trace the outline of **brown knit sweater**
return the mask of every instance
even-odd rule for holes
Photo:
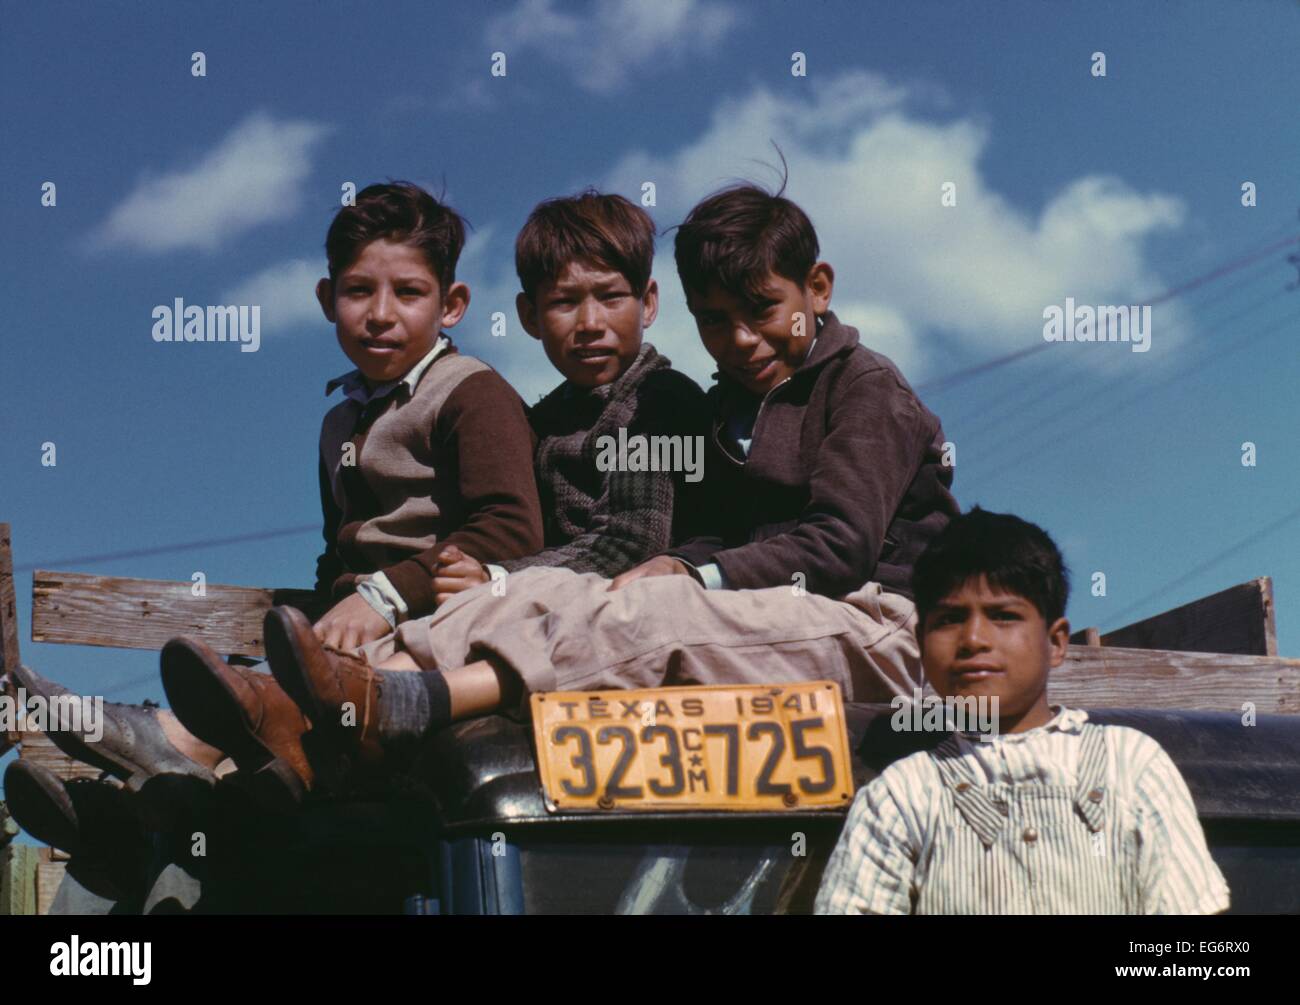
[[[487,364],[448,347],[422,374],[413,394],[404,385],[364,406],[349,397],[328,412],[322,424],[319,468],[326,549],[318,560],[316,590],[334,603],[355,589],[357,577],[382,571],[407,604],[410,617],[419,617],[435,609],[433,581],[439,551],[451,544],[484,563],[531,555],[543,546],[542,520],[533,471],[534,436],[517,392]]]

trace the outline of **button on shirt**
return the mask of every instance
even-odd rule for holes
[[[333,379],[327,383],[325,392],[327,396],[336,388],[342,388],[344,395],[364,407],[384,399],[401,387],[405,387],[408,395],[413,394],[423,374],[434,361],[450,344],[450,339],[440,334],[430,351],[403,376],[371,387],[360,370],[354,370]],[[405,601],[382,571],[357,581],[357,593],[393,627],[405,619],[409,612]]]
[[[1055,709],[1054,719],[1042,727],[985,741],[955,733],[936,749],[899,760],[858,792],[835,850],[825,870],[815,909],[819,913],[926,914],[1207,914],[1228,908],[1228,888],[1209,852],[1186,783],[1164,750],[1149,736],[1127,727],[1094,725],[1083,710]]]

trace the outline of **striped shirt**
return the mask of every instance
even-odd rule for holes
[[[838,843],[826,867],[814,909],[818,914],[1209,914],[1228,908],[1228,886],[1210,855],[1186,783],[1162,747],[1147,735],[1126,727],[1092,725],[1084,711],[1054,708],[1054,719],[1040,728],[983,741],[955,733],[932,751],[914,754],[893,764],[857,793]]]

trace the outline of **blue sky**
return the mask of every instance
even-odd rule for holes
[[[474,291],[469,316],[452,332],[462,349],[490,361],[532,401],[558,379],[513,318],[512,238],[535,201],[591,184],[638,196],[643,181],[655,181],[659,227],[675,225],[696,200],[739,176],[771,183],[775,140],[790,161],[789,195],[808,209],[838,276],[833,308],[904,369],[957,447],[955,490],[961,503],[1021,513],[1054,533],[1076,575],[1071,622],[1109,628],[1265,573],[1275,578],[1281,652],[1300,656],[1300,518],[1205,564],[1296,509],[1300,299],[1284,249],[1155,305],[1150,353],[1118,345],[1063,344],[947,388],[934,383],[968,366],[1042,344],[1042,309],[1051,303],[1140,304],[1300,229],[1299,8],[1295,3],[953,3],[501,2],[485,3],[4,3],[0,55],[5,303],[0,519],[12,522],[17,564],[186,581],[198,569],[213,583],[309,587],[319,546],[316,531],[92,564],[67,559],[319,524],[315,454],[325,380],[350,368],[310,296],[341,185],[404,177],[440,188],[475,226],[459,272]],[[24,661],[76,688],[122,700],[158,696],[155,655],[30,643],[30,571],[17,575]],[[261,348],[153,342],[151,309],[180,297],[195,304],[261,303]],[[671,237],[661,240],[662,314],[649,337],[703,385],[710,375],[671,268]],[[487,335],[493,310],[512,319],[505,339]],[[1106,573],[1107,596],[1089,595],[1092,572]],[[1241,206],[1242,182],[1256,183],[1258,206]],[[806,53],[807,77],[791,76],[793,51]],[[957,206],[940,206],[940,186],[956,183]],[[43,182],[57,183],[57,206],[41,206]],[[205,52],[207,77],[191,76],[193,51]],[[1241,465],[1242,442],[1256,443],[1257,466]],[[41,466],[42,443],[56,443],[57,466]],[[1093,52],[1106,53],[1106,77],[1090,75]],[[506,76],[490,75],[494,51],[506,53]]]

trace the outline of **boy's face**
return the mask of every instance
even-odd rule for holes
[[[643,330],[652,324],[657,314],[657,284],[651,279],[642,297],[636,297],[626,276],[596,263],[571,261],[556,280],[541,282],[535,291],[535,301],[520,292],[516,302],[521,323],[528,333],[542,342],[548,359],[567,380],[578,387],[592,388],[612,382],[628,369],[641,349]]]
[[[790,377],[806,357],[816,334],[816,317],[829,309],[834,276],[830,265],[820,261],[812,267],[802,285],[770,272],[763,286],[760,299],[753,302],[741,299],[714,284],[702,294],[688,294],[688,306],[694,316],[702,342],[722,372],[754,394],[763,395]],[[802,315],[801,326],[795,315]]]
[[[343,351],[373,386],[401,377],[432,349],[441,328],[453,327],[463,315],[470,299],[467,285],[455,282],[445,294],[421,249],[380,238],[364,246],[356,258],[333,281],[321,279],[316,294],[327,319],[336,324],[337,339]]]
[[[1041,726],[1052,719],[1046,696],[1048,670],[1064,661],[1068,645],[1069,623],[1064,617],[1048,626],[1033,603],[1020,595],[992,588],[983,575],[968,581],[929,612],[919,634],[924,668],[929,681],[939,696],[998,698],[999,731],[1010,734]]]

